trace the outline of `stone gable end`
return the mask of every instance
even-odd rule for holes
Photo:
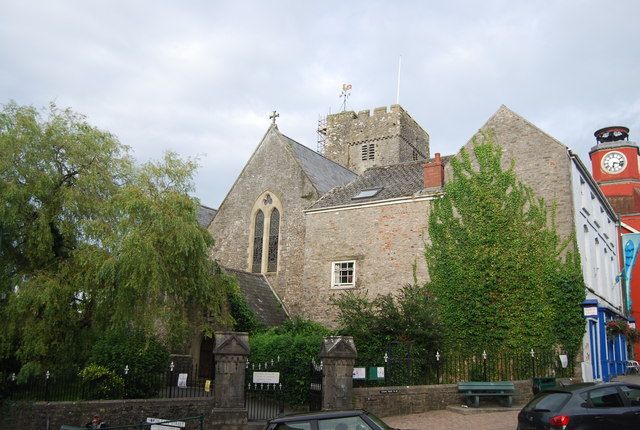
[[[271,127],[245,166],[221,205],[209,229],[215,241],[211,256],[222,265],[237,270],[250,271],[249,258],[252,224],[252,209],[258,198],[267,191],[276,196],[281,203],[278,267],[277,272],[265,274],[269,282],[288,308],[295,309],[298,305],[300,294],[295,291],[301,283],[302,267],[298,257],[303,254],[305,233],[303,211],[318,198],[318,193],[291,153],[291,150],[276,128]]]

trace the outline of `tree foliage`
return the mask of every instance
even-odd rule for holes
[[[192,160],[182,160],[172,153],[167,153],[162,161],[136,166],[127,149],[113,135],[91,126],[81,115],[52,106],[44,117],[36,109],[8,103],[0,113],[0,312],[6,328],[0,334],[0,357],[6,360],[16,359],[23,369],[36,371],[44,366],[82,366],[86,361],[93,342],[99,334],[112,327],[135,328],[158,337],[171,348],[179,348],[195,334],[188,327],[211,333],[215,325],[231,324],[225,301],[231,278],[216,275],[214,265],[207,256],[213,239],[197,223],[198,201],[187,194],[192,188],[191,179],[197,164]]]
[[[424,354],[438,349],[440,342],[440,325],[436,315],[432,294],[424,286],[416,285],[405,285],[396,296],[391,294],[381,295],[373,299],[368,298],[365,293],[361,293],[349,291],[335,299],[333,303],[338,307],[338,322],[340,326],[340,332],[353,337],[358,351],[358,360],[363,363],[380,364],[390,342],[400,342],[411,343],[416,351]]]
[[[286,402],[293,405],[302,405],[306,402],[312,377],[312,362],[320,362],[318,357],[322,344],[323,338],[330,334],[329,330],[319,324],[299,317],[285,321],[282,325],[259,332],[250,337],[250,352],[249,361],[251,370],[255,366],[267,364],[267,368],[281,372],[283,391],[282,399]]]
[[[578,256],[567,246],[573,242],[572,237],[561,240],[556,231],[553,210],[548,211],[543,200],[535,197],[531,189],[517,180],[513,162],[507,170],[501,168],[502,153],[489,134],[480,141],[474,140],[473,147],[476,163],[464,149],[457,158],[452,158],[453,178],[445,186],[444,196],[436,201],[429,216],[430,244],[426,246],[425,253],[431,280],[426,286],[434,294],[443,326],[443,339],[448,349],[479,351],[490,348],[494,351],[557,347],[573,352],[579,344],[585,326],[579,310],[586,294]]]

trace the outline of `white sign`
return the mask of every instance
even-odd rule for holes
[[[385,368],[383,367],[377,367],[377,377],[380,379],[384,379],[385,377]]]
[[[597,306],[590,306],[588,307],[584,307],[583,310],[583,316],[587,317],[592,316],[598,317],[598,310]]]
[[[187,373],[179,373],[178,378],[177,386],[181,388],[186,388],[187,386]]]
[[[253,371],[253,383],[279,384],[280,372],[257,372]]]
[[[152,424],[156,424],[161,423],[162,425],[157,430],[175,430],[176,427],[184,428],[186,425],[186,423],[182,421],[173,421],[171,422],[166,419],[152,418],[147,418],[145,423]]]
[[[150,426],[150,430],[177,430],[179,427],[170,426],[157,424],[153,424],[151,425]]]
[[[366,368],[362,367],[354,367],[353,370],[353,379],[366,379]]]
[[[567,368],[568,364],[568,356],[564,354],[560,354],[562,355],[559,355],[560,363],[561,361],[562,368]]]

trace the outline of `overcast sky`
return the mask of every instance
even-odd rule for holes
[[[393,104],[396,100],[398,57],[402,56],[400,104],[429,132],[432,153],[453,154],[503,103],[576,151],[589,167],[588,150],[595,142],[593,131],[607,125],[623,125],[631,128],[631,140],[640,141],[640,1],[337,1],[79,1],[64,0],[50,1],[0,0],[0,104],[10,100],[42,108],[52,101],[86,115],[90,123],[113,132],[140,162],[160,158],[167,149],[185,156],[201,156],[195,194],[205,205],[217,208],[270,124],[269,113],[276,108],[281,132],[315,150],[318,116],[341,110],[340,90],[343,82],[354,85],[347,107],[355,111]]]

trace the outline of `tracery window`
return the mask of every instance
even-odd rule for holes
[[[279,229],[280,217],[278,209],[275,207],[271,213],[270,222],[269,232],[268,259],[268,271],[273,272],[277,271]]]
[[[255,216],[254,232],[253,247],[253,255],[252,272],[261,272],[262,257],[263,241],[264,219],[264,214],[262,210],[258,210]]]
[[[277,272],[279,260],[279,251],[280,225],[282,210],[282,205],[278,197],[270,192],[265,192],[256,199],[252,210],[253,218],[253,223],[250,235],[247,266],[253,273]]]

